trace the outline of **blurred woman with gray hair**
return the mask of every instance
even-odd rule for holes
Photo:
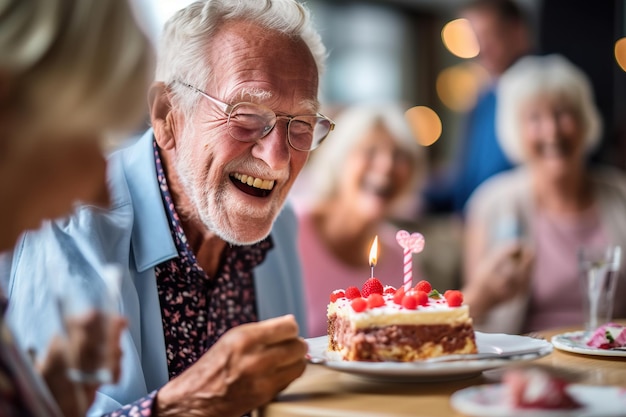
[[[514,333],[539,330],[552,327],[583,324],[582,293],[579,283],[577,253],[580,248],[615,244],[626,246],[626,177],[614,168],[588,166],[588,157],[600,140],[601,122],[589,80],[583,72],[561,55],[524,57],[503,75],[498,85],[497,129],[502,146],[508,157],[519,164],[516,169],[496,176],[477,189],[469,202],[464,253],[465,263],[465,299],[470,306],[478,330]],[[620,318],[626,315],[626,304],[616,304],[615,315]],[[616,300],[626,298],[626,286],[619,284]]]
[[[137,25],[127,0],[0,0],[0,196],[0,251],[10,250],[22,232],[39,227],[43,220],[68,214],[77,200],[100,206],[110,203],[104,177],[106,165],[102,151],[103,141],[108,133],[126,132],[139,126],[145,110],[144,99],[150,77],[152,54],[148,41]],[[79,339],[54,338],[45,355],[41,351],[41,363],[36,364],[41,376],[35,372],[30,361],[18,348],[5,321],[5,299],[0,289],[0,416],[74,417],[83,416],[94,399],[99,382],[72,379],[69,369],[76,356],[89,361],[105,350],[115,380],[119,375],[120,333],[125,326],[124,318],[114,317],[102,327],[102,321],[94,321],[91,316],[81,316],[82,324]],[[35,292],[28,303],[54,295]],[[103,342],[97,346],[90,346],[89,340]],[[32,327],[43,326],[36,320],[31,320]],[[51,279],[61,272],[50,270]]]
[[[327,333],[326,307],[332,290],[354,286],[360,287],[370,275],[368,260],[370,247],[374,238],[378,234],[379,255],[374,274],[385,284],[401,285],[403,273],[402,250],[395,240],[396,228],[391,225],[395,210],[414,196],[416,188],[422,179],[425,167],[425,158],[404,117],[404,109],[395,103],[375,105],[361,105],[348,108],[339,114],[333,138],[314,152],[306,168],[310,183],[306,187],[307,203],[300,202],[296,207],[299,218],[299,249],[301,254],[306,298],[309,336],[319,336]],[[421,273],[417,269],[414,274],[419,277]]]

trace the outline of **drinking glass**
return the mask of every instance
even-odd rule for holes
[[[621,246],[607,246],[600,248],[580,248],[578,256],[579,260],[580,280],[582,289],[583,313],[585,331],[589,333],[594,331],[600,326],[611,321],[616,287],[618,281],[621,262]]]
[[[70,367],[68,371],[68,377],[75,382],[98,385],[112,382],[113,377],[109,356],[110,342],[112,335],[112,326],[110,320],[112,316],[118,314],[118,305],[121,268],[113,264],[108,264],[101,267],[88,269],[86,263],[80,262],[69,266],[69,270],[72,281],[63,276],[58,277],[58,287],[57,298],[64,334],[68,343],[68,360]],[[81,278],[80,282],[75,281],[77,276]],[[80,271],[71,271],[78,267]]]

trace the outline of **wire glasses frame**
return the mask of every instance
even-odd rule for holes
[[[231,137],[242,142],[255,142],[267,136],[273,129],[279,119],[287,119],[287,136],[289,145],[299,151],[311,151],[318,147],[335,127],[335,123],[327,117],[319,113],[312,115],[299,115],[295,116],[285,115],[278,115],[272,110],[262,105],[249,102],[240,102],[233,105],[223,102],[209,95],[203,91],[189,84],[177,80],[178,83],[195,91],[213,103],[228,116],[227,129]]]

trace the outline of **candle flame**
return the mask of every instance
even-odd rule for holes
[[[377,262],[378,252],[378,236],[376,235],[371,246],[369,256],[369,265],[372,267],[376,266]]]

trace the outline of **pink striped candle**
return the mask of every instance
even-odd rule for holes
[[[419,253],[423,250],[425,242],[423,235],[416,233],[411,234],[405,230],[399,230],[396,235],[396,239],[398,243],[403,249],[404,274],[403,283],[405,291],[408,291],[412,286],[412,253]]]
[[[404,286],[404,290],[407,291],[412,287],[412,253],[410,249],[404,249],[404,278],[403,282]]]

